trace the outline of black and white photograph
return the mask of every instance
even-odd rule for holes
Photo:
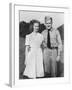
[[[10,60],[11,58],[10,65],[10,82],[9,82],[11,86],[15,86],[36,85],[42,85],[60,83],[65,83],[69,81],[69,44],[68,46],[69,37],[68,39],[69,33],[69,18],[68,14],[69,12],[67,7],[58,7],[40,6],[24,5],[20,4],[11,4],[11,8],[10,10],[11,14],[12,22],[10,22],[12,26],[9,28],[11,29],[10,36],[10,47],[12,48],[10,54],[11,55]]]
[[[51,78],[60,78],[64,77],[64,12],[60,12],[46,11],[42,11],[26,10],[19,10],[19,79],[39,79],[48,78],[46,79]]]

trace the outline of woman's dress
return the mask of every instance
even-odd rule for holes
[[[26,40],[25,45],[29,45],[30,47],[30,49],[25,59],[26,68],[25,69],[23,75],[25,75],[29,77],[30,78],[43,77],[44,75],[43,61],[43,56],[42,52],[41,45],[43,41],[43,37],[42,34],[38,33],[36,33],[32,32],[31,34],[27,35],[26,36]]]

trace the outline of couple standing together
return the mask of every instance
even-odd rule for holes
[[[42,33],[38,33],[40,23],[38,22],[40,21],[35,20],[31,21],[32,27],[31,25],[32,31],[33,32],[27,35],[26,36],[25,47],[26,45],[25,54],[25,65],[26,65],[25,69],[23,73],[23,75],[27,76],[28,78],[32,78],[43,77],[47,74],[51,74],[52,77],[56,77],[56,72],[57,70],[56,65],[56,61],[59,61],[60,59],[60,54],[62,50],[62,43],[60,35],[58,30],[54,29],[52,26],[53,21],[51,17],[47,16],[45,18],[45,24],[46,28]]]

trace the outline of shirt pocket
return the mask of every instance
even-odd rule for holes
[[[50,43],[51,41],[51,47],[57,47],[57,45],[56,38],[51,38]]]

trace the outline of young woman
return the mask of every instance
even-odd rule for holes
[[[27,35],[26,36],[26,42],[25,43],[26,47],[25,54],[26,58],[25,56],[25,63],[26,67],[23,74],[24,75],[30,78],[43,77],[44,75],[43,60],[43,56],[42,52],[41,45],[43,41],[43,37],[42,34],[38,33],[40,23],[38,23],[40,22],[36,20],[32,20],[30,23],[30,27],[32,31],[33,32]]]

